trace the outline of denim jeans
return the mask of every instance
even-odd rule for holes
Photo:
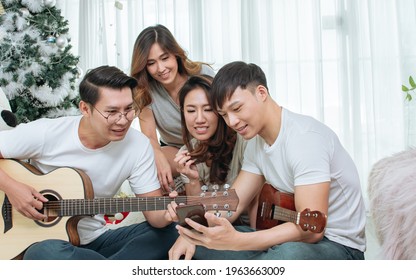
[[[364,260],[364,253],[356,249],[351,248],[332,241],[325,237],[319,242],[314,244],[301,242],[289,242],[274,246],[265,251],[238,251],[218,250],[208,249],[204,247],[197,246],[194,259],[201,260],[284,260]],[[255,231],[247,226],[235,226],[236,230],[243,232]]]
[[[168,259],[168,251],[177,239],[178,233],[173,224],[161,229],[155,228],[146,222],[131,225],[112,230],[107,231],[95,240],[87,245],[75,246],[67,241],[59,240],[47,240],[34,244],[28,248],[24,255],[24,259],[39,260],[98,260],[102,259],[121,260],[153,260]]]

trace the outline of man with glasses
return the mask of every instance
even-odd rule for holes
[[[41,119],[25,124],[21,124],[12,130],[0,132],[0,158],[24,160],[30,159],[30,163],[44,174],[49,173],[60,167],[73,167],[86,173],[92,182],[95,198],[113,197],[126,179],[137,197],[163,196],[158,180],[151,143],[142,133],[129,127],[136,116],[133,100],[133,91],[138,82],[115,67],[101,66],[88,72],[80,83],[79,89],[81,100],[79,106],[81,116],[70,116],[53,119]],[[82,218],[77,225],[77,231],[80,241],[80,246],[74,246],[71,242],[55,239],[46,239],[29,246],[24,255],[25,259],[166,259],[168,251],[178,236],[172,221],[176,214],[169,205],[167,210],[142,212],[148,221],[112,230],[106,227],[103,213]],[[0,191],[4,192],[12,206],[25,218],[42,221],[46,216],[41,210],[48,199],[33,187],[19,181],[0,168]]]

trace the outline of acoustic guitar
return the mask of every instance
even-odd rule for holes
[[[259,230],[271,228],[285,222],[291,222],[300,226],[304,232],[308,230],[315,233],[320,233],[325,229],[327,217],[325,214],[319,211],[311,211],[310,209],[306,209],[301,212],[295,211],[294,195],[277,191],[272,185],[265,183],[259,196],[256,223],[256,228]]]
[[[44,175],[32,165],[17,160],[5,159],[0,159],[0,168],[14,179],[31,186],[44,195],[49,201],[43,204],[43,208],[39,211],[46,215],[48,219],[34,221],[22,215],[12,206],[4,192],[0,191],[1,214],[0,229],[0,259],[6,259],[21,258],[24,251],[33,243],[49,239],[57,239],[66,240],[77,246],[81,243],[77,231],[77,224],[82,217],[98,214],[106,214],[122,212],[126,212],[164,210],[174,199],[178,204],[182,203],[187,205],[202,204],[206,210],[235,211],[238,204],[238,197],[234,190],[229,190],[203,193],[199,196],[179,196],[173,199],[167,196],[155,197],[102,198],[95,198],[91,182],[88,176],[82,171],[72,168],[62,167]]]

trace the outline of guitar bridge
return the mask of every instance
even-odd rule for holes
[[[5,194],[4,201],[2,207],[2,216],[4,224],[4,234],[12,228],[12,206],[8,199],[8,198]]]
[[[260,213],[260,217],[262,217],[262,220],[268,220],[273,218],[274,212],[274,205],[270,205],[267,203],[263,202],[261,205]]]

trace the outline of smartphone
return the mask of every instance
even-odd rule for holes
[[[179,219],[179,225],[180,225],[187,228],[192,229],[185,221],[185,218],[189,218],[198,223],[205,226],[208,226],[208,222],[204,216],[205,212],[205,210],[202,204],[199,204],[195,205],[179,205],[176,209],[177,214]]]

